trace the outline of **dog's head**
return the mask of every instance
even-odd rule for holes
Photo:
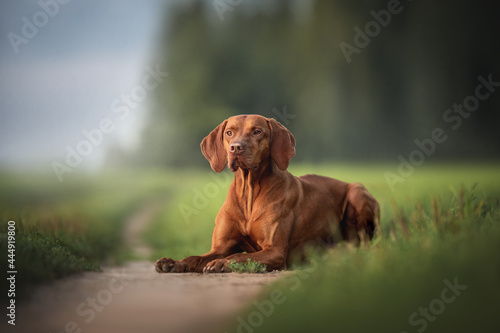
[[[231,117],[216,127],[208,136],[204,138],[201,144],[201,148],[204,155],[210,163],[212,169],[216,172],[221,172],[224,168],[226,164],[234,173],[239,168],[254,171],[258,170],[261,163],[271,157],[272,159],[281,170],[286,170],[290,160],[295,154],[295,140],[293,136],[285,127],[275,120],[258,115],[240,115]]]

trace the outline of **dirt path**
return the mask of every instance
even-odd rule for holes
[[[226,332],[228,325],[235,324],[239,313],[261,292],[262,288],[287,273],[249,274],[159,274],[154,271],[153,262],[146,261],[130,262],[125,267],[103,267],[103,272],[88,272],[60,280],[38,289],[28,303],[19,307],[15,332],[77,332],[108,333],[191,332],[195,333]],[[142,257],[146,257],[151,250],[140,241],[140,235],[156,212],[154,206],[148,206],[130,218],[124,231],[126,240]]]
[[[145,260],[150,257],[152,250],[148,245],[144,243],[141,236],[148,226],[154,217],[159,211],[161,207],[160,202],[154,202],[147,205],[132,215],[125,225],[123,233],[124,242],[134,251],[137,257]]]

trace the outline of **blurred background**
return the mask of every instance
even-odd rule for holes
[[[297,153],[289,167],[293,174],[317,173],[350,182],[362,182],[381,204],[381,234],[369,249],[340,248],[295,292],[286,292],[288,302],[266,321],[263,331],[324,331],[334,319],[338,331],[400,332],[411,324],[407,316],[440,295],[445,277],[471,286],[431,327],[428,331],[495,331],[500,290],[500,267],[498,263],[500,228],[500,130],[500,34],[499,1],[369,0],[170,0],[76,0],[0,1],[0,252],[7,254],[7,221],[15,221],[18,299],[27,300],[42,283],[83,271],[96,271],[132,260],[143,260],[144,276],[151,273],[153,261],[163,256],[179,259],[209,251],[215,217],[225,199],[232,176],[230,171],[215,175],[199,149],[200,141],[226,118],[241,113],[256,113],[276,119],[292,131],[297,141]],[[45,331],[63,331],[66,318],[57,311],[50,311],[42,301],[34,313],[57,324]],[[19,318],[27,318],[40,331],[42,326],[19,306]],[[76,305],[95,291],[75,290]],[[130,329],[125,319],[135,317],[121,314],[116,323]],[[75,314],[74,308],[60,303],[59,310]],[[419,166],[413,174],[411,165],[399,166],[402,160]],[[5,277],[0,288],[8,291]],[[146,302],[154,298],[143,292]]]
[[[154,1],[139,2],[133,1],[73,1],[63,4],[52,1],[2,1],[1,10],[0,167],[14,169],[36,168],[56,175],[55,168],[67,179],[71,174],[57,163],[70,167],[72,171],[98,170],[103,167],[152,167],[207,166],[199,149],[200,140],[227,117],[241,113],[256,113],[275,118],[289,128],[297,139],[296,161],[364,161],[397,163],[400,154],[406,158],[415,147],[414,140],[429,138],[433,129],[442,127],[448,137],[428,159],[434,161],[457,160],[498,160],[500,92],[493,92],[454,130],[455,121],[443,121],[445,112],[475,92],[480,76],[500,82],[498,5],[490,1],[469,2],[402,1],[390,15],[387,1],[278,0],[256,1]],[[108,132],[97,133],[103,119],[108,119]]]

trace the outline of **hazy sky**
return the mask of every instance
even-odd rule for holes
[[[122,119],[112,112],[112,103],[141,83],[146,71],[146,66],[155,67],[153,56],[155,44],[159,39],[159,29],[166,12],[164,2],[160,0],[146,1],[120,0],[107,1],[91,0],[73,0],[61,6],[54,0],[28,1],[1,1],[0,11],[0,167],[14,167],[19,168],[36,166],[50,171],[52,161],[64,162],[68,145],[74,149],[85,137],[82,132],[98,128],[102,119],[109,118],[115,126],[111,132],[104,135],[101,141],[81,163],[82,168],[95,166],[102,161],[106,148],[113,144],[132,146],[137,143],[141,119],[147,109],[147,99],[137,105],[128,116]]]

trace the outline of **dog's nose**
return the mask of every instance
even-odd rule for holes
[[[231,142],[229,149],[231,153],[235,154],[239,154],[243,152],[244,150],[244,145],[240,142],[233,142],[232,144]]]

